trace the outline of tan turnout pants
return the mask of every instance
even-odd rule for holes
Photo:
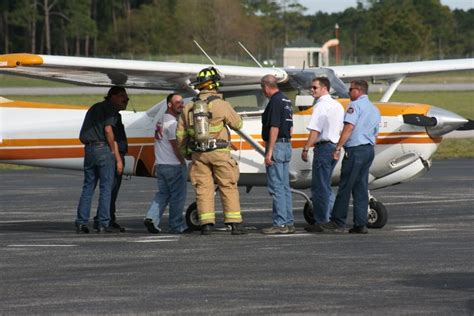
[[[224,223],[242,223],[242,218],[240,208],[239,191],[238,193],[237,183],[239,176],[239,170],[237,162],[231,157],[229,152],[219,151],[213,151],[200,153],[196,152],[192,154],[192,161],[190,169],[190,174],[191,182],[195,188],[198,213],[201,225],[210,224],[215,224],[215,208],[214,197],[215,187],[214,180],[219,188],[224,215]]]

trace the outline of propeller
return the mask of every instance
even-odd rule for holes
[[[403,117],[403,121],[404,123],[418,126],[422,126],[426,127],[431,126],[436,126],[437,122],[437,120],[435,117],[431,117],[420,114],[404,114]]]
[[[458,128],[457,129],[457,130],[462,131],[470,130],[474,130],[474,120],[469,119],[467,123],[466,123],[462,126]]]

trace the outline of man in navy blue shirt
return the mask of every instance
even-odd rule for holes
[[[353,198],[354,214],[353,218],[354,226],[349,231],[349,233],[367,234],[367,216],[369,200],[368,195],[368,185],[369,169],[374,158],[374,147],[379,128],[381,117],[379,110],[372,104],[368,98],[368,85],[366,81],[362,80],[355,80],[351,82],[349,92],[351,101],[347,109],[344,119],[344,127],[340,139],[333,152],[333,157],[336,161],[340,158],[341,150],[344,146],[345,152],[342,164],[339,187],[332,213],[330,222],[321,226],[324,232],[339,233],[343,233],[348,212],[350,198],[352,193]]]
[[[287,234],[295,232],[292,204],[291,188],[289,182],[289,165],[291,158],[292,151],[291,144],[291,132],[293,124],[292,115],[292,105],[290,100],[279,90],[276,77],[272,75],[266,75],[261,80],[261,86],[263,94],[270,99],[262,116],[262,138],[265,142],[265,161],[268,189],[273,201],[272,212],[273,225],[269,228],[263,229],[261,233],[268,234]]]

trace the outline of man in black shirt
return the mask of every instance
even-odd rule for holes
[[[121,185],[123,172],[116,172],[115,175],[112,190],[110,210],[110,221],[109,226],[116,229],[120,230],[120,232],[125,232],[125,228],[118,224],[116,220],[116,202]],[[117,123],[113,129],[117,145],[118,145],[118,151],[124,167],[125,167],[125,156],[128,151],[128,143],[124,126],[122,122],[122,116],[118,111],[117,116]],[[128,102],[128,96],[127,98],[127,103],[115,104],[117,108],[117,111],[126,110]],[[110,89],[117,89],[126,94],[125,89],[117,86]]]
[[[114,231],[109,227],[111,195],[115,172],[122,175],[123,169],[123,161],[120,155],[118,145],[115,138],[114,129],[117,125],[118,119],[118,110],[126,107],[128,103],[128,97],[123,87],[112,87],[104,101],[93,105],[87,112],[80,133],[80,140],[85,146],[84,169],[84,182],[80,199],[77,211],[76,226],[77,233],[89,233],[88,223],[93,193],[97,184],[100,179],[100,193],[96,219],[94,226],[98,232],[109,232]]]
[[[291,158],[292,151],[291,144],[291,132],[293,124],[292,115],[292,106],[291,101],[283,93],[279,91],[276,78],[272,75],[266,75],[261,80],[261,86],[263,94],[270,99],[262,116],[262,138],[265,142],[265,162],[267,174],[267,183],[269,192],[273,200],[272,212],[273,226],[262,230],[263,234],[286,234],[295,232],[292,203],[291,189],[289,183],[289,165]]]

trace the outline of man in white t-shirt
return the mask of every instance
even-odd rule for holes
[[[144,223],[149,233],[158,233],[162,230],[159,227],[162,215],[169,203],[169,219],[168,224],[170,233],[181,233],[187,229],[182,215],[186,196],[186,190],[187,170],[185,161],[180,152],[177,145],[176,136],[177,119],[181,113],[184,107],[183,99],[180,95],[174,94],[170,94],[167,98],[167,110],[161,121],[157,122],[155,133],[155,171],[157,179],[158,190],[151,204],[146,216]]]
[[[344,109],[342,105],[331,97],[329,93],[330,89],[330,83],[328,79],[324,77],[318,77],[313,80],[311,88],[312,94],[317,100],[313,110],[309,124],[307,128],[310,132],[308,138],[301,155],[302,161],[308,161],[308,154],[309,148],[314,146],[312,169],[312,186],[311,184],[313,211],[315,220],[315,224],[304,229],[309,232],[322,232],[320,225],[329,222],[330,214],[334,200],[334,195],[331,188],[331,181],[333,170],[338,160],[333,159],[332,153],[339,139],[343,127]]]

